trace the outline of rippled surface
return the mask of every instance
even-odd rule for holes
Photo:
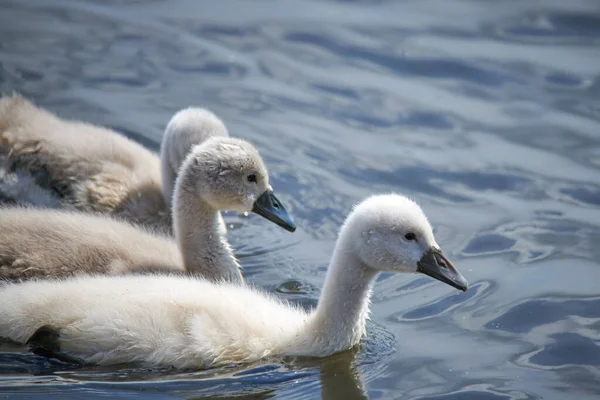
[[[59,114],[112,127],[157,150],[164,126],[174,111],[191,104],[209,107],[224,119],[232,134],[253,141],[265,156],[277,191],[297,220],[300,229],[292,236],[258,217],[228,214],[232,242],[251,282],[309,306],[315,305],[339,225],[353,204],[371,193],[397,191],[418,199],[434,224],[438,241],[473,285],[465,294],[420,276],[383,276],[375,287],[369,336],[357,354],[346,353],[320,361],[287,359],[201,372],[120,368],[82,368],[43,359],[9,343],[0,347],[0,395],[12,398],[95,398],[104,397],[164,399],[232,397],[248,398],[499,399],[593,399],[600,394],[600,62],[600,10],[596,1],[446,0],[428,1],[233,1],[156,0],[152,1],[0,0],[0,91],[18,90]]]

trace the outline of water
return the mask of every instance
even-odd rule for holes
[[[4,343],[0,349],[0,398],[141,398],[150,399],[249,398],[495,399],[593,399],[600,395],[600,210],[600,7],[597,1],[502,1],[465,0],[409,1],[216,1],[0,0],[0,91],[18,90],[61,115],[112,127],[156,150],[166,123],[175,110],[193,104],[208,107],[224,119],[232,134],[255,142],[266,159],[278,194],[295,217],[300,229],[291,235],[256,216],[226,215],[232,241],[250,282],[306,305],[315,305],[338,228],[353,204],[371,193],[397,191],[418,199],[434,224],[438,241],[473,286],[463,294],[423,276],[383,276],[376,285],[368,336],[361,349],[321,360],[284,359],[207,371],[79,367],[34,357],[21,347]]]

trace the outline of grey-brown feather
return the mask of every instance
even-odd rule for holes
[[[9,191],[5,187],[20,188],[7,182],[7,174],[26,171],[29,175],[28,185],[34,185],[40,190],[46,190],[58,199],[65,206],[71,206],[82,211],[96,212],[114,215],[143,225],[158,228],[170,233],[172,223],[170,212],[163,196],[160,161],[157,155],[135,142],[112,130],[82,122],[63,119],[33,104],[19,94],[13,94],[0,99],[0,168],[4,173],[0,173],[0,191],[4,200],[42,206],[46,206],[45,202],[32,199],[26,202],[22,201],[23,193],[31,187]]]
[[[180,273],[185,272],[183,262],[177,245],[169,238],[159,233],[108,217],[61,210],[45,210],[17,207],[0,208],[0,278],[11,280],[26,280],[34,278],[61,277],[80,274],[100,274],[119,275],[123,273],[173,272]]]
[[[181,165],[170,179],[177,179],[175,184],[161,186],[161,165],[156,155],[112,131],[82,123],[62,120],[17,95],[0,99],[0,193],[11,203],[50,208],[69,208],[87,213],[106,214],[94,220],[92,216],[75,213],[58,214],[41,210],[0,210],[0,278],[27,279],[34,277],[57,277],[81,272],[117,274],[153,270],[179,270],[217,280],[243,281],[239,266],[224,235],[224,225],[218,210],[250,211],[256,199],[270,187],[267,170],[258,152],[250,143],[229,137],[223,123],[206,109],[190,108],[178,112],[168,124],[163,142],[163,175]],[[177,242],[163,238],[149,239],[147,229],[170,232],[172,218]],[[143,225],[139,232],[133,225],[120,223],[105,216]],[[165,206],[173,200],[173,219]],[[253,183],[245,178],[250,174],[257,176]],[[197,142],[204,142],[189,150],[185,149]],[[9,218],[21,212],[20,218]]]
[[[162,270],[186,272],[213,280],[243,282],[240,267],[225,237],[219,230],[221,220],[218,210],[231,209],[244,212],[252,210],[255,202],[270,187],[267,170],[257,150],[249,143],[239,139],[226,137],[213,137],[194,147],[182,164],[175,186],[173,211],[175,242],[170,237],[153,235],[142,227],[105,215],[44,209],[10,208],[0,209],[0,277],[11,279],[28,279],[36,277],[60,277],[81,273],[108,274],[117,275],[130,273]],[[251,173],[257,178],[250,182],[246,177]]]

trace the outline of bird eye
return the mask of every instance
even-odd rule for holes
[[[253,182],[253,183],[257,182],[257,179],[256,174],[251,174],[247,176],[248,183],[249,182]]]
[[[405,239],[411,241],[416,241],[416,237],[415,233],[411,232],[409,232],[404,235]]]

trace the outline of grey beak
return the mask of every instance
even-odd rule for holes
[[[467,291],[468,287],[468,283],[464,276],[458,272],[451,262],[442,254],[441,250],[431,248],[421,259],[417,264],[418,266],[417,272],[422,273],[456,288],[463,291]]]
[[[296,231],[296,226],[292,218],[283,205],[274,194],[272,190],[267,190],[257,198],[253,206],[252,212],[257,214],[291,232]]]

